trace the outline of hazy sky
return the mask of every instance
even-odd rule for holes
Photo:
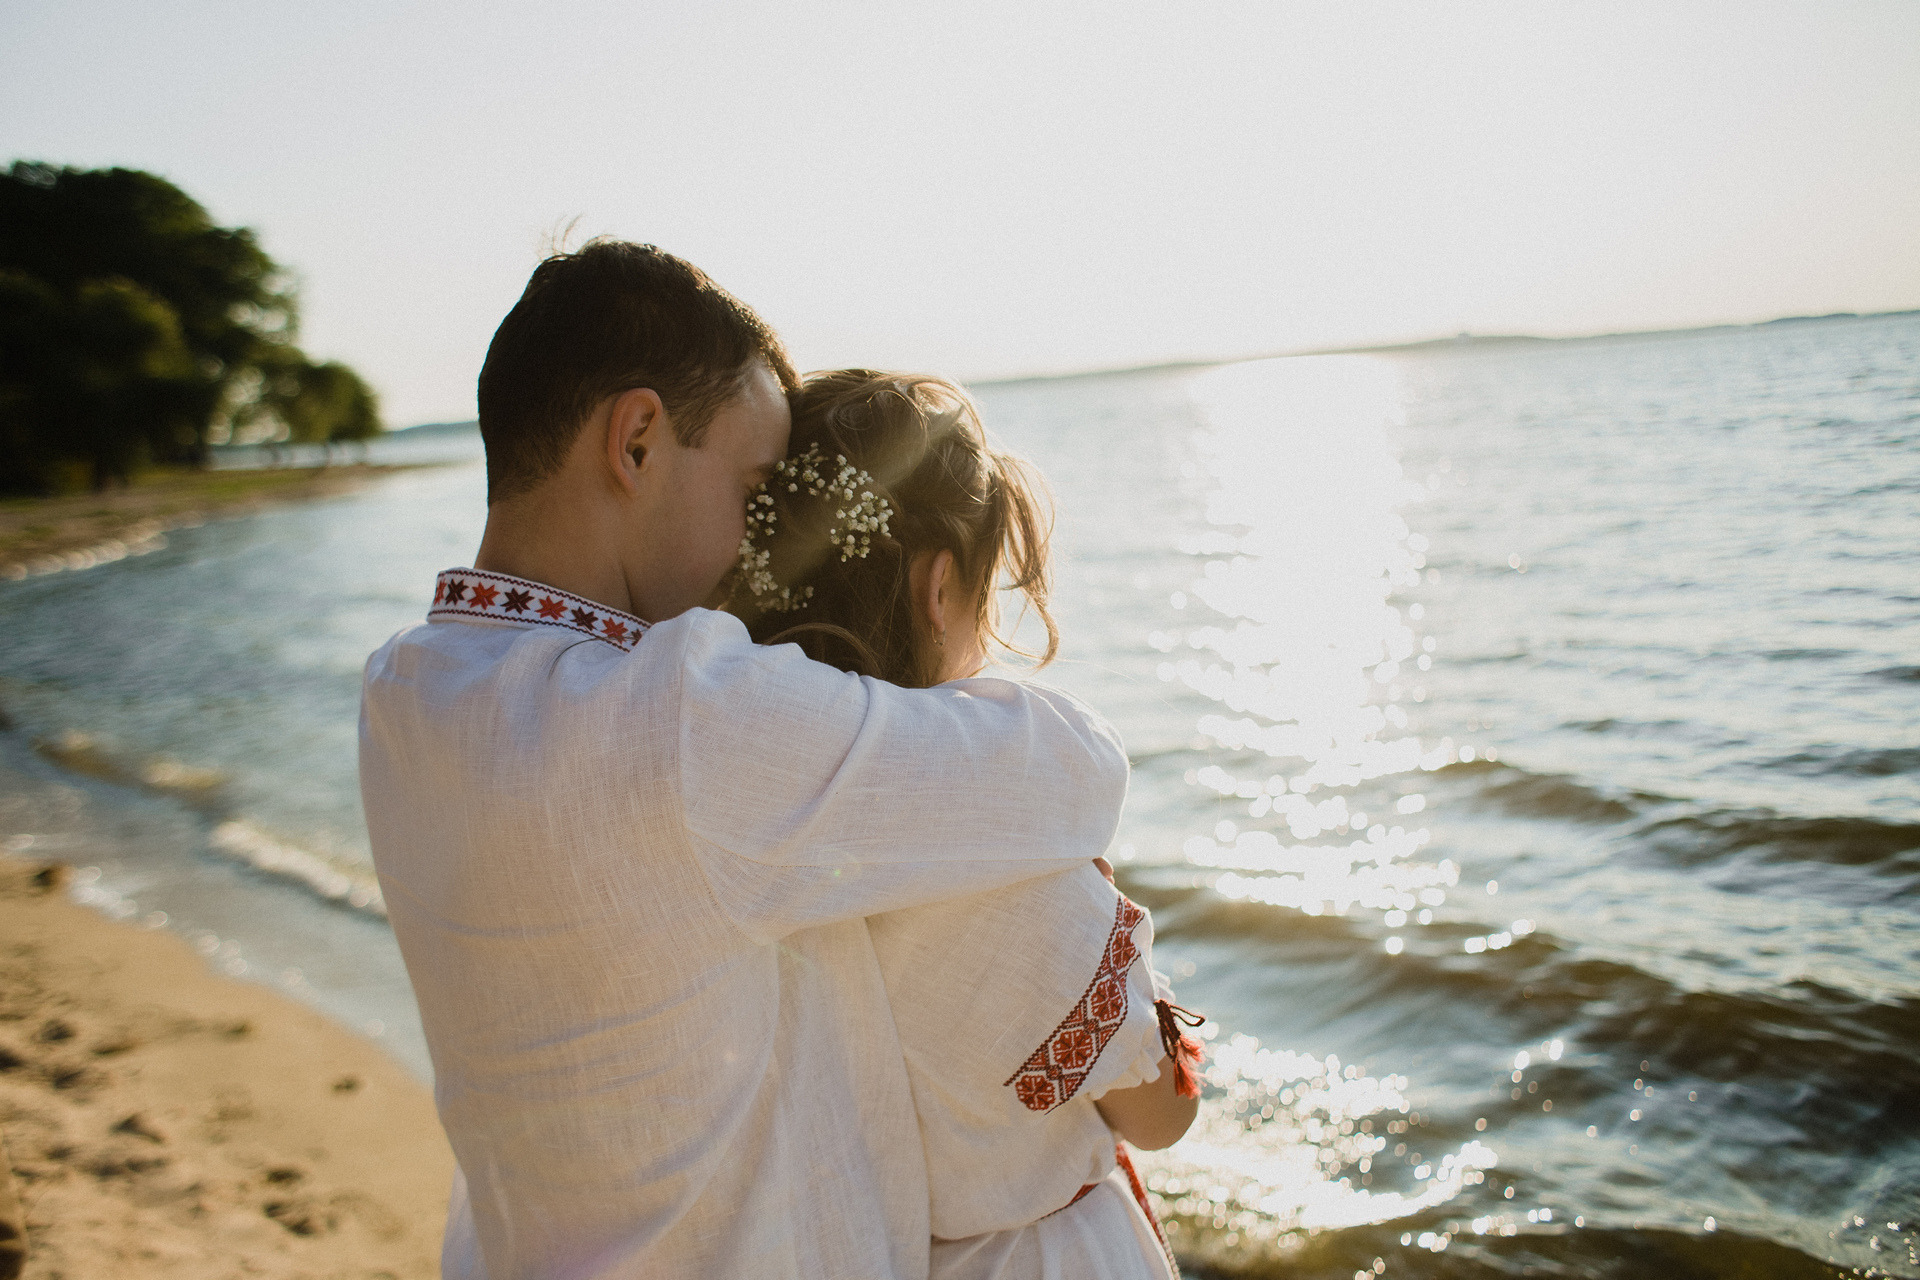
[[[1409,3],[903,4],[404,3],[240,4],[9,0],[0,6],[0,157],[147,168],[176,181],[225,223],[250,225],[301,280],[308,350],[354,363],[377,385],[393,424],[468,416],[483,348],[557,226],[652,241],[692,259],[768,316],[808,368],[859,362],[985,377],[1477,332],[1577,333],[1920,306],[1920,2]]]

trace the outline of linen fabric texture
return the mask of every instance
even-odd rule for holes
[[[1135,1198],[1122,1171],[1115,1169],[1104,1177],[1087,1196],[1057,1212],[1024,1227],[956,1240],[934,1240],[930,1280],[1178,1280],[1152,1224]]]
[[[1091,864],[983,893],[876,916],[867,922],[899,1036],[927,1160],[932,1235],[949,1241],[1026,1226],[1067,1205],[1083,1186],[1099,1182],[1115,1168],[1114,1137],[1093,1105],[1103,1093],[1156,1080],[1164,1051],[1155,1004],[1151,917],[1122,897]]]
[[[369,659],[361,709],[361,777],[371,843],[393,926],[412,979],[435,1069],[436,1100],[468,1193],[449,1210],[449,1277],[926,1277],[930,1233],[926,1169],[905,1066],[864,916],[1000,887],[1082,864],[1105,849],[1116,827],[1128,766],[1117,738],[1097,715],[1058,691],[990,678],[908,691],[811,662],[793,646],[755,647],[736,618],[698,609],[650,628],[631,652],[557,628],[486,619],[437,621],[399,633]]]

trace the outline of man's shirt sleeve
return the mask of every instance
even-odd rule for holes
[[[794,646],[753,646],[737,618],[698,610],[685,617],[679,716],[680,790],[697,857],[722,910],[752,937],[769,942],[793,930],[985,890],[1073,866],[1104,852],[1116,828],[1128,774],[1125,753],[1109,725],[1064,693],[1006,680],[972,679],[925,690],[904,689],[810,661]]]

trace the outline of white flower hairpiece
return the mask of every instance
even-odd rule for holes
[[[855,467],[842,455],[838,456],[830,479],[825,458],[816,442],[800,455],[777,462],[770,478],[747,500],[746,534],[740,545],[741,579],[765,611],[786,612],[805,608],[814,591],[811,586],[798,589],[779,586],[770,568],[771,553],[765,544],[775,535],[778,512],[772,490],[783,485],[786,493],[828,498],[838,504],[826,536],[830,544],[839,549],[841,562],[869,555],[873,534],[890,535],[888,523],[893,511],[889,499],[873,491],[874,477],[865,470]]]

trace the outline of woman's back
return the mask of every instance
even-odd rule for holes
[[[936,1280],[1021,1280],[1096,1275],[1115,1280],[1164,1280],[1173,1266],[1114,1128],[1156,1147],[1174,1141],[1192,1120],[1193,1080],[1162,1061],[1178,1044],[1149,966],[1151,922],[1091,864],[989,893],[869,918],[868,927],[903,1051],[925,1154]],[[997,634],[999,590],[1015,590],[1046,631],[1045,664],[1059,640],[1047,607],[1049,515],[1037,472],[990,446],[966,392],[939,378],[848,370],[810,377],[795,400],[789,455],[750,499],[732,609],[761,643],[796,642],[816,659],[901,685],[932,686],[974,675]]]

